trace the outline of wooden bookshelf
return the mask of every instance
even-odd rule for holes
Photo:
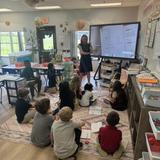
[[[126,91],[128,98],[128,109],[129,123],[131,134],[133,144],[134,152],[134,159],[136,160],[142,157],[142,152],[147,151],[147,149],[145,137],[145,132],[151,132],[152,130],[150,126],[148,112],[151,111],[155,111],[160,110],[160,108],[153,107],[144,105],[140,90],[136,81],[136,77],[134,76],[129,76],[128,83],[127,88],[126,86]]]

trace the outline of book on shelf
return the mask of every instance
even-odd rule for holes
[[[138,74],[136,77],[137,81],[140,83],[154,84],[157,84],[159,81],[155,76],[150,73],[141,73],[143,74]]]

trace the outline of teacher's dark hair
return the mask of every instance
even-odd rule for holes
[[[85,34],[83,34],[81,38],[81,45],[83,43],[82,40],[84,38],[86,38],[88,42],[88,36]]]

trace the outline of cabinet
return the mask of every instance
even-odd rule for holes
[[[160,110],[160,108],[153,107],[144,105],[143,100],[141,96],[141,92],[140,91],[137,83],[136,82],[136,77],[134,76],[129,76],[128,83],[127,88],[126,86],[126,91],[128,98],[128,109],[129,123],[131,134],[133,144],[134,152],[134,158],[135,160],[140,159],[143,151],[147,151],[147,149],[145,137],[145,132],[151,132],[152,130],[150,126],[148,112],[151,111],[155,111]]]
[[[115,71],[115,65],[112,63],[102,62],[101,67],[101,72],[100,76],[101,78],[100,85],[105,87],[109,87],[110,85],[111,79],[113,78]]]
[[[15,104],[18,97],[18,89],[25,86],[26,82],[24,79],[25,78],[17,78],[19,79],[11,80],[5,80],[6,87],[8,99],[8,103],[12,105],[13,105]]]

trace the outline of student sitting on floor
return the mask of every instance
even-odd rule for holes
[[[23,88],[22,88],[18,90],[18,98],[16,102],[15,109],[15,115],[16,113],[18,123],[27,123],[34,117],[35,113],[35,109],[33,109],[33,106],[29,103],[28,98],[29,91],[27,89]]]
[[[31,136],[31,140],[33,144],[40,147],[44,147],[50,145],[51,143],[51,136],[50,131],[51,133],[51,127],[53,122],[55,118],[55,117],[50,114],[51,113],[50,106],[50,100],[48,98],[44,98],[42,99],[36,103],[35,108],[36,106],[36,111],[37,111],[34,118],[32,129]]]
[[[70,119],[72,119],[72,113],[73,113],[70,107],[63,107],[59,112],[59,120],[53,123],[52,128],[53,137],[54,141],[54,151],[56,155],[59,159],[64,159],[72,157],[76,158],[75,157],[76,153],[78,152],[78,148],[83,146],[84,145],[80,142],[81,132],[80,128],[85,125],[84,124],[83,122],[79,123],[74,122]]]
[[[90,85],[88,82],[86,85],[85,83],[84,90],[82,93],[82,97],[80,101],[80,106],[85,107],[87,107],[91,105],[91,103],[92,105],[94,101],[95,103],[95,99],[93,97],[93,92],[92,94],[93,86],[90,82]]]
[[[60,104],[60,109],[64,107],[64,106],[68,106],[69,107],[73,110],[74,110],[75,97],[75,93],[72,91],[71,90],[68,82],[66,81],[64,81],[60,83],[59,86],[59,90]]]
[[[105,104],[106,103],[110,103],[112,108],[119,111],[124,111],[127,107],[127,97],[124,90],[123,86],[120,81],[116,80],[118,81],[115,81],[112,87],[111,92],[111,97],[104,99]]]
[[[81,99],[82,95],[81,88],[81,80],[79,76],[77,75],[76,75],[71,79],[70,84],[70,88],[75,94],[77,99]]]
[[[21,75],[21,76],[25,78],[27,82],[27,85],[30,89],[31,95],[33,99],[34,95],[34,88],[35,84],[38,84],[38,94],[40,94],[42,82],[41,81],[40,76],[35,77],[34,74],[33,69],[31,67],[31,63],[29,61],[25,61],[24,63],[25,67]]]
[[[120,80],[120,78],[121,74],[119,73],[115,73],[115,74],[111,80],[110,87],[109,86],[109,91],[112,91],[113,85],[115,81]]]
[[[79,108],[79,106],[80,100],[82,96],[81,85],[81,80],[79,76],[77,75],[76,75],[71,79],[70,84],[70,89],[74,92],[76,96],[75,101],[75,110]]]
[[[116,128],[116,126],[119,122],[120,118],[118,113],[114,111],[111,111],[107,116],[106,120],[108,124],[104,127],[101,127],[99,131],[98,138],[97,150],[100,154],[102,156],[107,156],[109,154],[114,156],[112,157],[119,158],[123,152],[124,151],[122,146],[121,145],[122,136],[122,132]]]
[[[56,78],[54,66],[52,63],[49,63],[48,66],[47,76],[49,81],[49,88],[57,87],[56,86]]]

